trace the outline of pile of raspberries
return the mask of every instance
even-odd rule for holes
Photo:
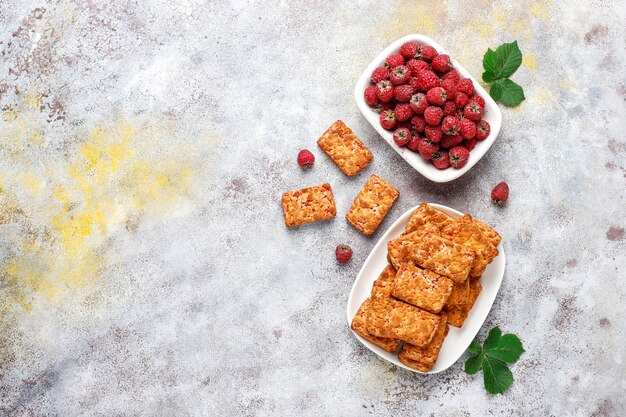
[[[460,168],[466,164],[471,150],[475,147],[476,143],[487,138],[490,132],[490,125],[482,117],[485,102],[483,98],[476,94],[471,80],[460,76],[453,66],[449,56],[445,54],[438,54],[433,47],[411,41],[402,45],[399,51],[386,59],[385,65],[375,69],[371,76],[372,84],[365,89],[364,94],[365,102],[380,114],[380,125],[387,130],[394,131],[393,138],[397,145],[418,153],[425,159],[431,161],[437,169]]]

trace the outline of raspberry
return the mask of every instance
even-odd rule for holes
[[[410,71],[412,76],[418,76],[419,72],[424,70],[428,70],[428,65],[425,61],[413,59],[411,59],[406,64]]]
[[[442,80],[446,80],[450,79],[452,81],[456,84],[460,80],[460,76],[458,72],[456,70],[452,70],[446,73],[442,76]]]
[[[464,119],[459,122],[460,126],[459,134],[465,139],[471,139],[475,137],[476,133],[476,124],[470,120],[468,119]]]
[[[445,54],[439,54],[432,59],[432,68],[436,71],[440,73],[446,73],[452,69],[452,64],[449,56]]]
[[[456,146],[449,150],[449,157],[451,166],[455,168],[461,168],[466,165],[469,157],[469,150],[462,146]]]
[[[464,106],[468,104],[468,96],[464,93],[461,92],[457,92],[456,95],[455,100],[455,104],[457,108],[461,108],[466,107]]]
[[[390,76],[390,79],[393,84],[396,85],[404,84],[409,81],[411,75],[408,66],[400,65],[392,69]]]
[[[448,135],[444,134],[441,142],[441,146],[446,149],[449,149],[458,145],[460,145],[463,139],[460,135],[457,134],[453,135]]]
[[[460,92],[464,93],[468,95],[468,97],[473,95],[474,93],[474,88],[471,79],[465,78],[460,80],[459,80],[457,84],[457,91]]]
[[[484,120],[480,120],[480,121],[476,123],[476,131],[475,138],[480,141],[484,140],[485,139],[489,136],[490,132],[490,127],[489,123]]]
[[[426,138],[422,138],[419,142],[418,149],[419,153],[423,158],[428,160],[432,158],[432,157],[439,149],[439,145],[431,141]]]
[[[400,147],[404,146],[409,142],[411,138],[411,134],[408,128],[397,128],[393,135],[393,139],[396,144]]]
[[[378,90],[376,86],[369,86],[365,89],[364,94],[364,98],[367,104],[371,106],[375,105],[378,101],[379,100],[378,95]]]
[[[411,78],[410,76],[408,83],[406,83],[412,87],[415,92],[417,89],[418,78],[413,76]]]
[[[420,133],[424,132],[426,125],[426,124],[425,120],[423,116],[415,116],[411,118],[411,123],[413,127],[413,128],[416,132]]]
[[[394,112],[396,119],[401,122],[404,121],[408,120],[412,117],[413,113],[410,104],[406,103],[402,103],[396,105]]]
[[[470,139],[464,139],[462,143],[462,145],[470,151],[474,149],[476,145],[477,141],[476,138],[472,138]]]
[[[387,130],[391,130],[395,128],[397,121],[396,122],[396,117],[393,110],[385,110],[380,113],[380,123],[383,128]]]
[[[420,136],[416,134],[412,136],[410,140],[407,144],[406,147],[410,150],[414,152],[419,152],[419,144],[421,140]]]
[[[437,54],[437,53],[434,47],[424,45],[420,47],[420,51],[418,52],[418,56],[419,56],[426,61],[431,61]]]
[[[426,95],[422,93],[417,93],[412,96],[410,102],[411,107],[415,114],[423,114],[426,108],[427,108],[429,104],[426,98]]]
[[[408,102],[410,101],[413,94],[413,88],[409,85],[404,84],[406,85],[400,85],[395,87],[394,90],[394,97],[397,101],[402,102]]]
[[[476,121],[480,120],[482,113],[483,109],[480,105],[475,102],[470,102],[465,106],[464,111],[464,116],[468,119],[473,120],[471,121]]]
[[[412,125],[409,119],[408,121],[401,121],[403,122],[398,121],[396,126],[396,130],[400,128],[405,128],[409,130],[410,132],[412,129]]]
[[[452,115],[456,112],[456,108],[455,103],[454,101],[447,100],[444,104],[442,108],[443,112],[443,115],[446,116]]]
[[[299,152],[297,158],[297,163],[303,168],[308,168],[312,166],[314,162],[315,158],[313,154],[308,150],[304,149]]]
[[[440,150],[434,153],[431,159],[431,160],[434,166],[439,169],[446,169],[450,167],[450,163],[449,156],[448,152],[444,150]]]
[[[437,77],[435,73],[429,70],[426,70],[419,72],[418,77],[417,89],[420,91],[425,92],[431,89],[440,85],[440,81],[438,77]]]
[[[452,116],[447,116],[443,119],[442,126],[442,130],[444,134],[449,135],[456,135],[460,130],[460,122],[456,117]]]
[[[477,95],[474,95],[469,98],[469,102],[474,102],[478,104],[483,108],[485,107],[485,101],[481,96]]]
[[[389,79],[390,73],[389,69],[383,66],[384,67],[377,67],[373,72],[371,76],[371,80],[376,84],[380,82],[380,81],[387,80]]]
[[[386,59],[386,65],[392,69],[404,64],[405,62],[404,57],[398,53],[397,53],[390,56]]]
[[[424,114],[425,119],[426,123],[432,126],[438,125],[441,121],[443,114],[443,112],[441,108],[433,106],[430,106],[425,109]]]
[[[386,110],[390,110],[392,107],[391,103],[378,103],[372,107],[372,110],[377,113],[379,113]]]
[[[351,247],[345,244],[341,244],[336,247],[336,251],[335,252],[336,258],[340,263],[344,263],[348,262],[351,258],[353,253]]]
[[[427,101],[431,104],[439,106],[443,105],[447,99],[446,91],[441,87],[435,87],[428,90],[426,95]]]
[[[443,134],[440,126],[426,126],[424,130],[425,132],[426,137],[431,141],[437,143],[441,141],[442,139]]]
[[[501,205],[505,203],[508,199],[509,193],[509,188],[507,182],[501,182],[494,187],[491,193],[491,198],[493,202],[497,205]]]
[[[446,92],[446,93],[448,100],[454,100],[456,96],[457,93],[456,84],[453,80],[449,79],[445,80],[442,80],[441,85],[441,86]]]
[[[378,90],[378,98],[384,103],[388,102],[392,100],[394,95],[393,87],[390,81],[384,80],[379,82],[376,86]]]
[[[400,48],[400,54],[407,59],[410,59],[414,57],[417,53],[420,47],[419,43],[415,41],[410,41],[403,44]]]
[[[463,109],[457,109],[456,113],[454,114],[459,120],[463,120],[465,118],[464,114]]]

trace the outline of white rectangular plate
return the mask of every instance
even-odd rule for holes
[[[482,290],[464,325],[460,329],[450,325],[450,330],[444,341],[438,358],[432,369],[427,373],[432,374],[444,371],[456,362],[466,350],[482,326],[491,308],[499,290],[503,278],[505,267],[505,255],[501,242],[498,246],[499,254],[486,269],[481,279]],[[349,327],[359,307],[369,296],[373,283],[388,264],[387,257],[387,243],[403,233],[411,215],[417,207],[414,207],[398,218],[379,240],[367,258],[354,283],[348,300],[347,311],[347,318]],[[359,341],[369,349],[382,358],[400,367],[414,372],[423,373],[406,366],[398,360],[397,353],[390,353],[368,341],[353,332]],[[445,206],[428,203],[433,207],[456,219],[464,214]]]
[[[355,87],[355,100],[361,112],[368,121],[393,149],[415,169],[430,180],[437,182],[449,182],[461,176],[472,168],[487,152],[494,142],[501,128],[502,122],[501,112],[497,104],[475,79],[470,75],[468,71],[455,60],[454,56],[450,54],[431,38],[420,34],[411,34],[397,40],[387,47],[373,60],[361,75]],[[476,93],[483,97],[485,101],[485,107],[483,117],[490,125],[490,134],[485,140],[477,142],[476,146],[471,152],[467,164],[460,169],[450,168],[443,170],[439,170],[429,161],[425,160],[417,153],[406,148],[397,146],[393,140],[393,132],[386,130],[380,126],[379,114],[373,111],[365,101],[364,96],[365,88],[370,85],[370,77],[375,68],[382,66],[388,56],[398,51],[403,44],[409,41],[416,41],[422,44],[434,47],[438,53],[449,54],[454,67],[462,77],[470,78],[473,82]]]

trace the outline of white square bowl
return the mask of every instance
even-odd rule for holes
[[[482,290],[462,327],[449,326],[450,330],[443,343],[437,360],[428,374],[438,373],[444,371],[456,362],[466,350],[484,323],[497,295],[503,279],[505,268],[505,254],[501,242],[498,246],[499,255],[487,267],[482,276],[481,280]],[[361,304],[369,297],[373,283],[388,264],[387,255],[387,243],[403,233],[411,215],[417,207],[414,207],[398,218],[379,240],[368,256],[353,285],[347,304],[347,320],[350,327],[353,318],[356,314]],[[366,347],[380,357],[402,368],[418,373],[424,373],[411,368],[399,361],[397,354],[388,352],[353,332],[356,338]],[[454,219],[461,217],[462,213],[445,206],[428,203],[433,207],[447,214]]]
[[[432,181],[441,183],[451,181],[461,176],[471,169],[487,152],[495,140],[501,128],[502,120],[501,112],[497,104],[475,79],[454,58],[437,43],[427,36],[419,34],[411,34],[397,40],[384,49],[369,65],[362,74],[355,87],[355,100],[361,112],[368,121],[396,152],[410,164],[413,168]],[[485,140],[477,142],[476,147],[470,152],[470,156],[466,165],[460,169],[450,168],[443,170],[439,170],[429,161],[425,160],[417,153],[406,148],[397,146],[393,140],[393,132],[388,131],[381,127],[379,121],[379,114],[373,111],[364,99],[364,91],[370,84],[370,77],[375,68],[383,65],[388,56],[399,51],[400,47],[407,41],[416,41],[422,44],[434,47],[438,53],[444,53],[450,55],[454,67],[462,77],[469,78],[473,81],[475,91],[485,99],[485,106],[482,118],[490,124],[490,134]]]

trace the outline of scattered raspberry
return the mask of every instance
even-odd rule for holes
[[[378,94],[378,90],[376,86],[369,86],[365,89],[364,94],[364,98],[367,104],[371,106],[375,105],[379,101]]]
[[[442,126],[442,130],[444,134],[449,135],[456,135],[460,130],[460,122],[456,117],[452,116],[447,116],[443,119]]]
[[[396,67],[391,71],[390,78],[391,82],[395,85],[399,85],[404,84],[408,82],[411,76],[410,69],[404,65],[400,65]]]
[[[435,73],[429,70],[424,70],[418,73],[418,79],[417,88],[419,91],[426,92],[432,88],[440,86],[440,81],[438,77],[437,77]]]
[[[460,77],[459,73],[455,70],[451,70],[442,76],[442,80],[450,80],[456,84],[460,79]]]
[[[303,168],[309,168],[313,165],[315,158],[313,154],[308,150],[304,149],[299,152],[297,158],[297,163]]]
[[[403,56],[401,54],[397,53],[390,56],[386,59],[386,65],[393,69],[401,65],[404,65],[405,61]]]
[[[505,182],[501,182],[494,187],[491,193],[491,198],[493,202],[497,205],[502,205],[508,200],[509,192],[509,185]]]
[[[406,146],[408,149],[414,152],[419,152],[419,144],[421,140],[420,136],[418,134],[414,134],[409,141]]]
[[[450,165],[455,168],[461,168],[466,165],[469,157],[469,150],[462,146],[454,146],[449,152]]]
[[[444,117],[445,116],[454,115],[456,111],[456,106],[454,101],[449,100],[444,103],[444,104],[442,108]]]
[[[410,104],[406,103],[403,103],[396,105],[394,112],[396,119],[401,122],[408,120],[412,117],[413,113]]]
[[[431,141],[435,143],[437,143],[441,141],[443,136],[443,134],[440,126],[426,126],[424,130],[425,132],[426,137]]]
[[[380,113],[380,123],[383,128],[387,130],[393,130],[395,127],[397,122],[396,117],[393,110],[385,110]]]
[[[410,71],[412,76],[417,77],[420,71],[428,70],[429,68],[428,64],[425,61],[421,60],[411,59],[406,64]]]
[[[441,121],[443,114],[443,112],[441,108],[433,106],[430,106],[425,109],[424,114],[425,120],[427,124],[433,126],[438,125]]]
[[[476,133],[476,124],[472,121],[468,119],[464,119],[459,122],[460,126],[459,134],[465,139],[471,139],[475,137]]]
[[[441,142],[441,147],[447,149],[460,145],[463,139],[460,135],[457,134],[453,135],[448,135],[444,134],[442,139]]]
[[[384,103],[388,102],[392,100],[394,95],[393,87],[390,81],[386,80],[381,80],[376,86],[378,90],[378,98]]]
[[[455,104],[457,108],[463,108],[467,105],[469,100],[467,95],[465,93],[459,92],[457,91],[455,99]]]
[[[409,130],[409,129],[403,127],[396,129],[396,130],[393,135],[393,139],[396,144],[400,147],[404,146],[409,142],[411,138],[411,134]]]
[[[478,104],[483,108],[485,107],[485,99],[478,95],[474,95],[469,98],[469,102],[474,102]]]
[[[446,91],[441,87],[435,87],[428,90],[426,95],[427,101],[431,104],[439,106],[443,105],[447,99]]]
[[[418,151],[423,158],[428,160],[432,158],[432,157],[439,149],[439,145],[433,142],[426,138],[422,138],[419,142],[418,147]]]
[[[383,66],[384,67],[377,67],[373,72],[371,76],[371,80],[376,84],[384,80],[388,80],[390,76],[390,72],[389,69]]]
[[[448,152],[444,150],[439,150],[432,156],[431,160],[434,166],[439,169],[446,169],[450,167],[450,163],[449,156]]]
[[[353,253],[351,247],[345,244],[341,244],[336,247],[336,251],[335,252],[336,258],[340,263],[344,263],[348,262],[351,258]]]
[[[420,46],[419,42],[413,41],[409,41],[401,46],[399,51],[401,55],[407,59],[409,59],[414,58],[417,53],[418,53]]]
[[[439,54],[432,59],[432,68],[436,71],[440,73],[446,73],[452,69],[452,64],[450,58],[447,54]]]
[[[408,102],[410,101],[413,94],[413,89],[410,85],[404,84],[405,85],[400,85],[395,87],[394,90],[394,97],[396,101],[401,102]]]
[[[461,145],[468,149],[468,151],[472,151],[475,147],[477,142],[476,138],[473,138],[469,139],[464,139]]]
[[[464,78],[464,79],[459,80],[457,84],[457,91],[466,94],[468,97],[473,95],[474,93],[474,89],[472,81],[468,78]]]
[[[476,123],[476,133],[475,138],[480,141],[484,140],[485,139],[489,136],[490,132],[490,126],[488,122],[484,120],[480,120],[480,121]]]
[[[432,61],[435,56],[437,55],[437,51],[433,47],[424,45],[420,47],[420,51],[418,52],[418,56],[419,56],[426,61]]]
[[[465,106],[464,111],[464,116],[469,119],[473,121],[477,121],[480,120],[482,113],[483,109],[480,105],[475,102],[471,102]]]
[[[411,123],[413,128],[416,132],[420,133],[424,132],[425,128],[426,128],[426,124],[425,120],[423,116],[415,116],[411,118]]]
[[[427,108],[429,104],[426,98],[426,95],[422,93],[417,93],[412,96],[410,102],[411,107],[415,114],[423,114],[426,108]]]

